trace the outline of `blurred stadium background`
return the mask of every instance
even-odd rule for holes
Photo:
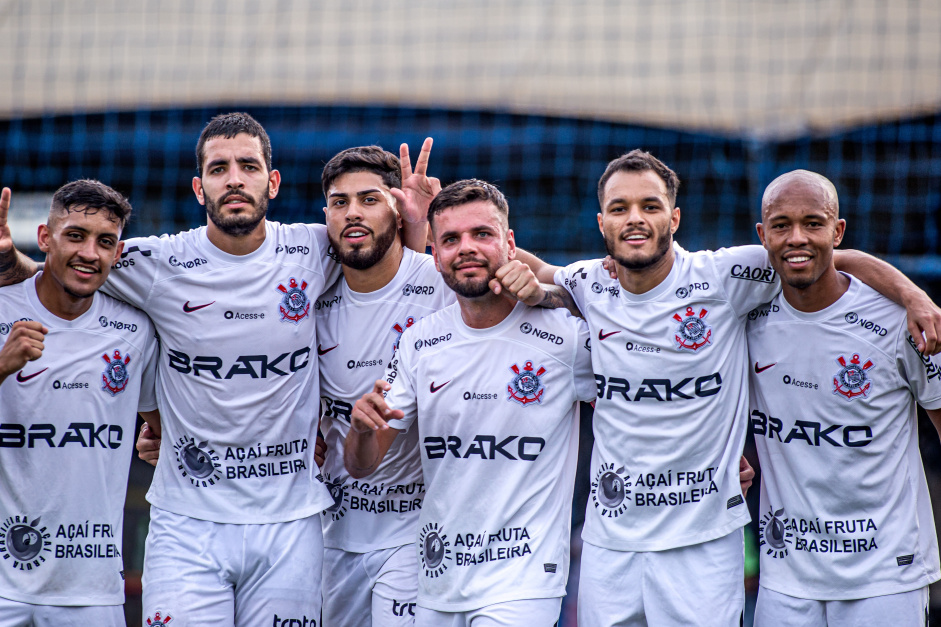
[[[775,176],[798,167],[819,171],[836,183],[848,229],[844,244],[888,258],[938,299],[941,295],[941,4],[934,0],[665,0],[654,3],[637,0],[353,0],[342,3],[277,0],[261,3],[244,0],[0,0],[0,183],[14,190],[12,215],[19,245],[29,247],[53,191],[69,179],[97,177],[129,196],[136,210],[129,235],[172,232],[204,224],[206,215],[191,193],[196,138],[209,117],[221,112],[246,109],[264,125],[272,138],[274,162],[285,182],[269,216],[280,221],[322,221],[321,165],[346,146],[376,143],[394,151],[402,141],[417,149],[425,135],[435,137],[431,171],[445,183],[471,176],[494,181],[506,192],[512,208],[511,222],[520,244],[558,264],[604,253],[595,224],[597,180],[608,160],[636,146],[652,151],[680,174],[683,221],[677,238],[688,250],[758,242],[754,230],[763,189]],[[150,474],[133,463],[125,541],[129,623],[139,625],[139,574],[148,514],[143,498]],[[941,503],[941,445],[927,421],[921,435],[935,501]],[[752,546],[748,585],[754,590],[757,557]],[[573,603],[567,603],[564,625],[573,625]]]

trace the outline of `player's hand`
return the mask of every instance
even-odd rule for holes
[[[314,455],[315,461],[321,468],[325,462],[325,458],[328,448],[328,447],[324,439],[320,433],[317,434]]]
[[[11,231],[8,224],[8,215],[12,193],[10,188],[4,187],[0,193],[0,254],[5,254],[11,252],[14,248]]]
[[[138,453],[139,459],[155,467],[159,458],[159,453],[161,442],[160,436],[145,422],[142,427],[135,446]]]
[[[530,306],[537,306],[544,299],[544,291],[530,267],[515,258],[499,268],[495,274],[495,278],[489,282],[490,289],[496,294],[505,294],[523,302]]]
[[[747,496],[747,492],[751,486],[756,473],[755,471],[750,465],[744,455],[740,459],[740,483],[743,496]]]
[[[914,340],[919,351],[928,356],[937,354],[941,349],[941,311],[924,291],[918,290],[914,295],[906,300],[905,304],[907,316],[907,324],[908,330]]]
[[[403,143],[400,147],[400,161],[402,185],[401,189],[394,188],[390,190],[394,197],[399,201],[400,213],[404,221],[410,223],[419,223],[427,221],[428,209],[432,200],[441,190],[440,181],[436,178],[427,176],[427,169],[433,141],[430,137],[425,139],[413,172],[410,160],[408,144]]]
[[[364,395],[355,403],[351,414],[351,428],[360,433],[382,429],[388,429],[387,420],[403,418],[404,414],[401,410],[392,410],[386,403],[383,393],[391,389],[391,385],[383,380],[377,380],[372,391]]]
[[[603,259],[602,264],[605,270],[609,271],[609,276],[613,279],[617,279],[617,266],[615,260],[609,255]]]
[[[6,377],[14,372],[21,370],[29,361],[34,361],[40,358],[44,349],[44,338],[49,330],[37,321],[17,321],[13,325],[6,342],[0,350],[0,376]]]

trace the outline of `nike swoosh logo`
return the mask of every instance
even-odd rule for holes
[[[435,393],[441,389],[449,383],[450,383],[450,380],[436,387],[434,383],[435,382],[431,382],[430,387],[430,391],[431,393]]]
[[[603,329],[600,329],[598,337],[600,341],[602,341],[615,334],[620,333],[620,331],[616,331],[607,333],[607,334],[603,333]]]
[[[214,304],[215,301],[202,305],[194,306],[190,306],[190,301],[187,301],[183,306],[183,311],[188,313],[194,312]]]
[[[762,372],[776,365],[776,362],[768,365],[766,366],[759,367],[758,362],[755,362],[754,368],[754,372],[757,374]]]
[[[318,344],[318,349],[317,347],[318,355],[322,356],[338,347],[338,344],[332,347],[325,349],[322,348],[322,345]]]
[[[41,370],[30,375],[23,376],[23,371],[19,371],[16,378],[19,383],[24,383],[48,370],[48,367]]]

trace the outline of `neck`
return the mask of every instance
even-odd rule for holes
[[[468,327],[476,329],[484,329],[492,327],[503,321],[513,310],[517,301],[513,298],[495,294],[489,292],[483,296],[475,298],[467,298],[457,295],[463,321]]]
[[[850,284],[850,279],[837,271],[832,264],[810,287],[801,289],[790,286],[786,282],[782,282],[782,292],[786,300],[794,309],[806,313],[816,312],[825,309],[837,301],[846,291]]]
[[[87,311],[92,306],[93,296],[85,297],[78,297],[68,294],[55,280],[49,273],[43,272],[38,278],[36,282],[37,295],[41,303],[50,313],[64,320],[73,320]]]
[[[246,255],[255,251],[264,243],[266,236],[266,230],[265,228],[266,220],[262,219],[258,226],[251,232],[245,235],[239,236],[230,235],[222,231],[214,224],[210,221],[207,228],[207,236],[210,242],[222,251],[229,254],[239,256]]]
[[[362,293],[374,292],[388,285],[394,278],[398,271],[402,261],[404,253],[400,239],[396,238],[390,248],[376,264],[363,270],[357,270],[346,265],[342,266],[343,275],[352,291]]]
[[[621,286],[627,291],[634,294],[643,294],[656,287],[666,279],[672,268],[675,258],[675,253],[671,242],[665,255],[651,266],[636,270],[627,268],[619,263],[616,264],[618,279]]]

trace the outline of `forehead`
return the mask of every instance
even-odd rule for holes
[[[83,207],[73,207],[67,211],[57,211],[51,214],[48,224],[49,229],[54,233],[60,232],[70,229],[79,229],[97,235],[120,235],[121,229],[118,219],[105,209]]]
[[[763,220],[767,220],[777,217],[797,217],[803,215],[823,215],[830,216],[833,212],[829,197],[823,187],[802,181],[797,181],[783,184],[763,206],[762,215]]]
[[[661,197],[665,201],[669,198],[665,182],[652,169],[643,171],[617,171],[607,181],[604,188],[604,198],[606,203],[615,198],[631,199],[653,197]]]
[[[264,163],[263,153],[260,139],[244,133],[240,133],[230,138],[222,136],[217,136],[210,139],[204,144],[204,160],[208,161],[220,158],[227,159],[234,157],[252,156]]]
[[[476,229],[482,226],[488,226],[502,233],[504,229],[498,208],[490,201],[479,200],[445,209],[434,216],[434,231],[439,233],[447,231],[456,231],[461,232]]]
[[[328,195],[338,193],[352,195],[364,190],[377,189],[384,191],[388,191],[389,187],[384,183],[380,175],[374,172],[368,171],[358,171],[344,174],[336,178],[331,184],[328,190]]]

